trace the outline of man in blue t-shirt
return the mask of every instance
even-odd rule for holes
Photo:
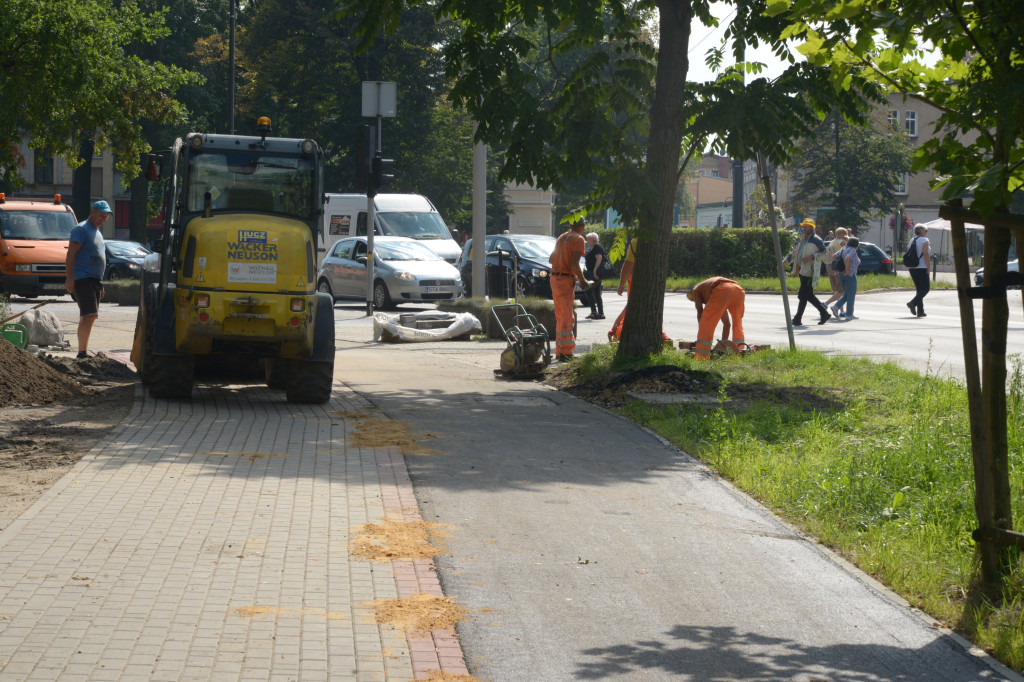
[[[89,217],[77,225],[70,234],[68,251],[66,259],[66,276],[65,289],[72,294],[79,307],[80,313],[77,336],[78,340],[78,359],[86,358],[88,343],[92,328],[98,316],[98,305],[104,294],[102,280],[105,269],[105,249],[104,240],[100,229],[113,211],[105,200],[99,200],[92,205]]]

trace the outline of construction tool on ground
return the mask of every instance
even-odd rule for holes
[[[495,376],[519,379],[530,379],[542,376],[544,368],[551,363],[550,339],[544,326],[538,322],[535,316],[526,312],[522,304],[515,303],[491,306],[491,311],[508,344],[500,358],[500,369],[494,370]],[[508,311],[506,318],[508,326],[502,320],[501,311]]]
[[[771,345],[755,345],[741,344],[721,338],[711,350],[711,357],[718,357],[724,355],[745,355],[757,352],[763,350],[770,349]],[[680,341],[678,344],[678,349],[686,351],[690,354],[695,354],[695,342]]]

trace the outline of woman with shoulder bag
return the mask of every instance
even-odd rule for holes
[[[585,278],[594,282],[587,294],[591,310],[591,314],[585,319],[606,319],[603,310],[603,301],[602,297],[603,287],[601,269],[602,263],[608,263],[606,250],[599,242],[598,236],[594,231],[586,235],[587,251],[585,258]]]
[[[861,260],[858,254],[859,240],[855,237],[850,237],[845,247],[840,250],[838,255],[841,263],[838,267],[841,277],[844,293],[832,309],[837,319],[841,317],[840,309],[846,306],[846,312],[842,317],[846,320],[858,319],[854,314],[854,305],[857,289],[857,278],[858,268]]]

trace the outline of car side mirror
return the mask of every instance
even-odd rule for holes
[[[366,265],[367,261],[368,260],[366,256],[357,256],[356,259],[357,262],[363,265]]]

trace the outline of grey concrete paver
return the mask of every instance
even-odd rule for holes
[[[133,414],[0,536],[0,679],[203,679],[385,679],[410,680],[414,677],[403,630],[376,624],[363,601],[397,596],[391,567],[352,559],[348,553],[349,527],[384,517],[375,454],[346,443],[346,420],[339,412],[366,408],[353,394],[338,388],[330,405],[298,407],[286,404],[282,394],[257,386],[198,386],[192,402],[155,401],[139,393]]]

